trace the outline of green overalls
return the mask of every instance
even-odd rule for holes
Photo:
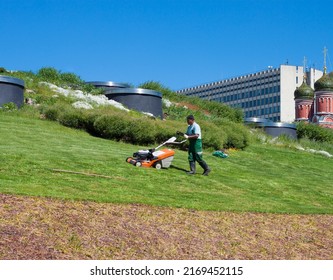
[[[188,160],[190,165],[191,171],[190,173],[193,174],[195,173],[195,162],[197,161],[199,164],[204,170],[205,171],[209,169],[206,163],[203,159],[203,152],[202,148],[201,131],[200,127],[197,123],[193,123],[193,124],[188,126],[186,134],[189,135],[193,135],[198,134],[200,138],[194,139],[189,139],[189,140]]]

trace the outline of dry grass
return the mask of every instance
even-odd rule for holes
[[[194,211],[183,209],[167,208],[138,205],[122,205],[87,202],[75,202],[52,199],[5,195],[0,195],[0,259],[142,259],[288,259],[333,259],[333,215],[295,215]]]

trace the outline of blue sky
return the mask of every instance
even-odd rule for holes
[[[53,67],[63,72],[74,72],[86,81],[103,81],[126,82],[136,86],[143,82],[151,80],[158,81],[174,90],[210,82],[263,70],[270,66],[276,67],[287,62],[292,65],[303,65],[303,57],[307,57],[307,66],[323,69],[323,49],[325,45],[328,50],[327,71],[333,71],[330,55],[333,61],[333,1],[269,0],[220,0],[125,0],[121,1],[109,0],[0,0],[0,66],[12,70],[38,71],[41,67]]]

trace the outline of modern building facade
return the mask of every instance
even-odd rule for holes
[[[293,122],[295,119],[295,107],[294,94],[295,88],[300,87],[303,82],[303,66],[282,65],[277,68],[270,68],[266,70],[254,73],[210,83],[180,90],[176,91],[179,94],[201,98],[224,103],[232,107],[241,108],[244,112],[244,118],[257,117],[269,119],[275,122]],[[323,72],[314,68],[310,68],[305,71],[308,85],[313,88],[316,81],[323,76]]]

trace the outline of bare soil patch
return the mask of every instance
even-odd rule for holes
[[[198,106],[187,102],[180,102],[175,104],[177,105],[175,106],[181,107],[185,107],[191,110],[196,111],[202,111],[202,109]],[[203,111],[205,114],[205,115],[209,116],[211,115],[209,111],[205,110],[203,110]]]
[[[160,260],[173,259],[327,259],[333,259],[333,215],[295,215],[252,213],[213,212],[137,205],[124,205],[68,201],[54,199],[5,195],[0,194],[0,259],[32,259],[36,260],[47,259],[152,259]]]

